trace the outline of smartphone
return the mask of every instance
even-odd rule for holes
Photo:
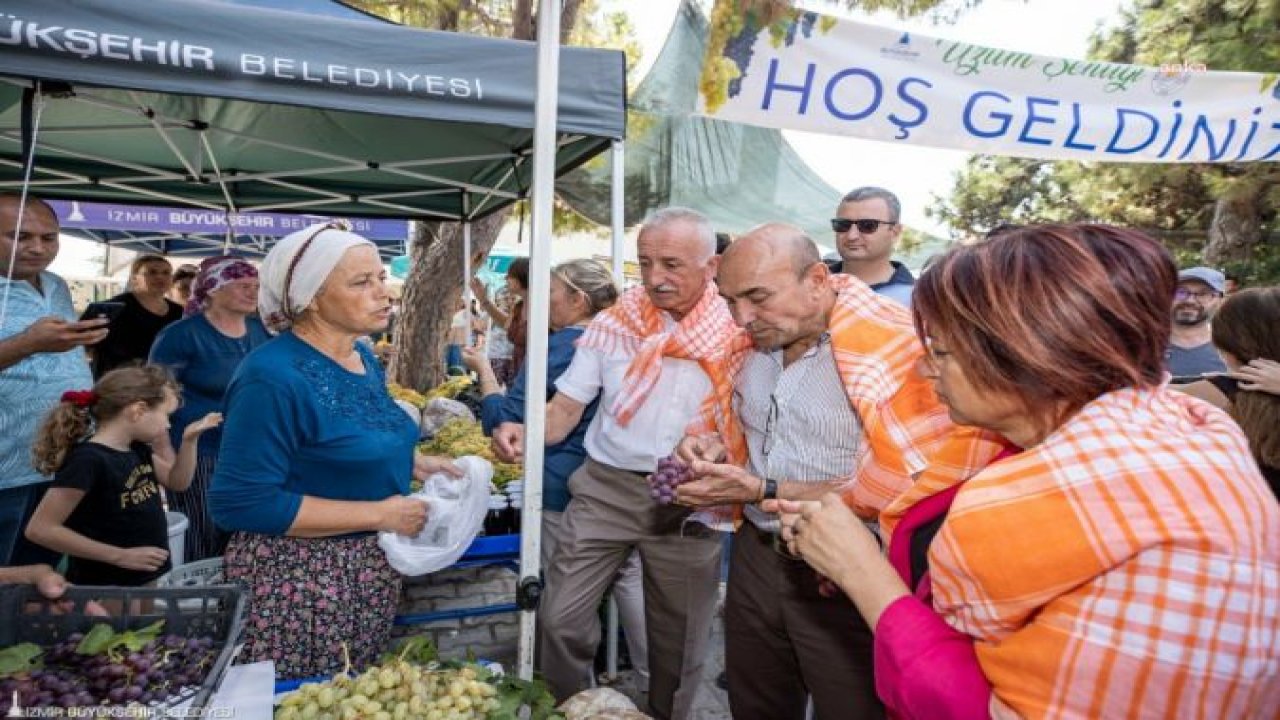
[[[102,318],[113,320],[122,313],[125,307],[125,303],[117,301],[100,301],[90,303],[80,318],[81,321]]]

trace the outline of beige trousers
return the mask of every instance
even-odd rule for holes
[[[636,681],[639,689],[647,691],[649,674],[644,612],[642,568],[639,553],[634,550],[619,571],[610,591],[617,604],[619,621],[625,637],[633,668],[638,677]],[[563,534],[563,511],[543,511],[542,522],[541,568],[548,574]],[[592,663],[582,670],[584,675],[590,675]]]
[[[655,504],[643,475],[603,465],[590,459],[567,481],[573,497],[563,516],[559,547],[546,576],[547,586],[540,612],[544,675],[559,701],[591,685],[582,668],[590,668],[601,635],[597,610],[602,596],[634,549],[640,552],[643,576],[645,620],[648,639],[650,713],[661,720],[688,720],[697,693],[718,593],[721,535],[698,523],[686,522],[689,509]]]

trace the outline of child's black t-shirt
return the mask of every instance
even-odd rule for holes
[[[54,476],[52,487],[82,490],[86,494],[65,523],[68,528],[93,540],[124,548],[150,546],[168,549],[167,522],[161,499],[161,488],[153,468],[151,447],[142,443],[133,443],[130,451],[120,451],[95,442],[83,442],[69,451],[61,469]],[[69,557],[67,577],[73,584],[139,586],[148,583],[171,569],[171,560],[167,559],[161,568],[154,571],[135,571],[83,558]]]

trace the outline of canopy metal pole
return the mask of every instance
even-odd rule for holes
[[[611,228],[611,269],[613,278],[620,290],[623,286],[625,280],[623,247],[625,239],[625,187],[624,140],[613,140],[611,144],[611,190],[610,194],[611,206],[610,222]],[[607,606],[606,639],[606,673],[611,680],[616,679],[618,674],[618,629],[619,617],[616,597],[610,592]]]
[[[613,277],[619,288],[623,287],[624,277],[624,265],[623,250],[625,231],[624,140],[612,140],[611,167],[611,221],[612,237],[611,252]]]
[[[537,20],[538,49],[531,209],[533,218],[533,229],[530,247],[530,285],[528,295],[524,459],[525,483],[520,556],[521,577],[517,600],[521,608],[518,677],[531,680],[534,667],[534,643],[536,635],[536,604],[531,602],[530,591],[540,595],[540,549],[543,494],[543,465],[545,449],[546,371],[548,338],[550,266],[558,97],[560,0],[539,0]]]
[[[35,80],[33,87],[24,89],[22,104],[22,130],[23,174],[13,234],[14,239],[19,237],[23,228],[38,144],[37,143],[45,100],[43,95],[41,80]],[[18,242],[11,243],[7,266],[3,296],[0,300],[0,327],[4,327],[9,303],[10,291],[15,270]]]
[[[464,192],[462,197],[463,219],[462,229],[464,254],[463,259],[463,281],[464,315],[466,319],[464,346],[469,347],[473,345],[471,306],[473,296],[470,283],[471,271],[472,243],[472,225],[469,207],[469,194]]]

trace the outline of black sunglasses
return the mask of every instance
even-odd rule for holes
[[[843,218],[834,218],[830,221],[833,232],[840,233],[848,232],[851,228],[856,226],[859,232],[865,234],[875,233],[881,224],[892,226],[898,223],[891,221],[883,221],[872,219],[858,219],[854,220]]]

